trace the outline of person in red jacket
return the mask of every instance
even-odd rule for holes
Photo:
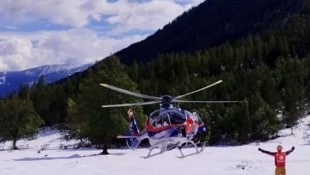
[[[260,148],[257,149],[263,153],[273,156],[275,159],[275,164],[276,168],[275,171],[275,175],[286,175],[285,163],[286,161],[286,156],[290,154],[290,153],[294,151],[295,147],[294,146],[289,150],[285,152],[282,152],[283,147],[280,145],[278,145],[277,148],[277,152],[272,152],[264,150]]]

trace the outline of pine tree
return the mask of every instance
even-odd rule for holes
[[[106,104],[110,104],[125,103],[137,101],[131,97],[120,93],[114,92],[108,89],[99,86],[99,83],[106,83],[126,89],[134,91],[136,86],[126,73],[123,66],[122,66],[117,58],[110,58],[95,66],[95,71],[81,85],[80,92],[74,101],[68,100],[68,108],[69,120],[71,124],[69,127],[73,129],[73,133],[80,139],[86,138],[94,144],[99,146],[103,149],[102,154],[108,154],[108,148],[114,138],[118,135],[126,132],[128,126],[126,120],[126,108],[101,108],[101,105]],[[137,115],[138,122],[141,122],[142,112],[141,106],[134,108]]]
[[[38,128],[43,122],[42,120],[35,111],[32,105],[32,102],[28,99],[23,100],[15,96],[4,99],[0,101],[0,137],[1,137],[7,140],[12,140],[13,142],[12,149],[18,149],[16,143],[18,139],[26,138],[30,138],[37,132]]]
[[[304,107],[303,109],[304,103],[304,77],[305,73],[303,63],[297,59],[289,58],[287,60],[283,59],[279,60],[276,65],[277,65],[276,69],[275,74],[280,91],[281,100],[280,109],[282,109],[285,124],[290,127],[293,126],[299,117],[303,113]]]
[[[50,102],[50,98],[48,97],[47,88],[44,78],[44,77],[41,76],[36,84],[32,87],[31,92],[30,98],[37,113],[41,116],[45,123],[47,125],[51,126],[52,124],[49,119],[48,117]],[[53,97],[54,99],[54,96],[50,96]]]
[[[261,39],[259,34],[258,34],[256,35],[255,35],[254,39],[253,43],[254,41],[254,54],[257,59],[262,59],[263,55],[263,43],[262,39]]]
[[[138,81],[139,79],[139,67],[136,61],[135,60],[131,66],[130,65],[129,75],[133,80]]]

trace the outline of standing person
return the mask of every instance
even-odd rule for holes
[[[290,154],[290,153],[294,151],[295,147],[294,146],[289,150],[285,152],[282,152],[283,147],[280,145],[278,145],[277,148],[277,152],[272,152],[264,150],[260,148],[257,149],[263,153],[273,156],[275,159],[275,164],[276,168],[275,171],[275,175],[286,175],[285,163],[286,161],[286,156]]]
[[[130,121],[130,125],[129,128],[131,135],[138,135],[139,133],[140,132],[136,122],[135,117],[134,111],[130,108],[129,108],[127,112],[129,121]]]

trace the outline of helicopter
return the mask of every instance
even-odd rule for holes
[[[126,139],[127,146],[132,149],[138,148],[142,140],[147,139],[149,140],[150,146],[149,151],[145,158],[148,158],[171,150],[175,148],[178,148],[182,158],[196,154],[201,153],[204,149],[206,142],[200,143],[202,148],[198,148],[199,141],[195,141],[195,136],[202,133],[206,132],[206,127],[204,123],[196,112],[192,112],[177,107],[172,104],[181,103],[235,103],[239,101],[197,101],[181,100],[182,98],[209,88],[223,82],[220,80],[209,85],[194,91],[174,97],[170,95],[164,95],[160,97],[152,96],[130,91],[106,84],[102,83],[100,85],[106,88],[125,94],[148,100],[144,102],[104,105],[100,106],[104,108],[119,107],[127,107],[147,105],[160,104],[160,108],[152,112],[147,118],[145,122],[145,129],[141,131],[139,129],[133,112],[131,108],[127,111],[130,122],[129,130],[126,135],[120,135],[116,138]],[[195,152],[185,155],[181,149],[186,146],[192,146],[195,148]],[[151,154],[154,149],[159,149],[159,152]]]

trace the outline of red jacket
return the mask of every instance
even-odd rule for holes
[[[292,152],[294,151],[294,147],[292,147],[292,149],[288,151],[284,152],[280,151],[276,152],[270,152],[259,148],[259,152],[260,151],[263,153],[265,153],[274,157],[275,159],[275,165],[278,167],[285,167],[286,157],[288,155]]]
[[[274,155],[275,159],[275,165],[278,167],[285,167],[286,155],[287,155],[286,152],[278,152]]]

